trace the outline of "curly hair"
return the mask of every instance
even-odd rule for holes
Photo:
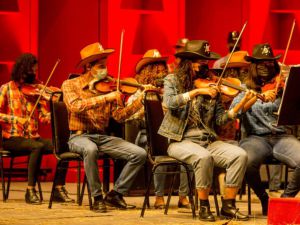
[[[11,80],[15,81],[19,81],[23,78],[24,74],[29,73],[33,73],[32,69],[34,65],[38,62],[36,57],[33,54],[29,53],[24,53],[17,58],[12,70],[11,76]]]
[[[150,63],[146,65],[142,68],[138,74],[136,74],[135,79],[141,84],[150,84],[156,87],[162,87],[163,85],[163,81],[164,77],[168,74],[168,71],[167,66],[165,62],[157,62],[153,63]]]

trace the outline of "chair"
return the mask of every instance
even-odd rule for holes
[[[62,100],[62,92],[54,92],[51,96],[50,102],[51,118],[52,136],[54,148],[54,155],[57,159],[57,163],[56,170],[52,187],[50,199],[48,208],[52,207],[53,196],[56,184],[57,173],[59,170],[59,168],[64,169],[62,166],[64,162],[69,162],[73,161],[77,162],[77,202],[80,206],[82,203],[85,187],[87,183],[86,175],[84,179],[81,191],[80,189],[80,182],[81,178],[80,174],[81,168],[81,163],[83,159],[81,155],[77,153],[70,152],[67,144],[70,135],[68,119],[68,112],[65,104]],[[109,157],[105,155],[99,155],[99,159],[104,159],[104,167],[103,171],[104,175],[104,180],[103,184],[104,188],[104,192],[108,191],[109,187]],[[87,186],[88,192],[88,196],[90,209],[92,209],[92,200],[88,184]],[[58,96],[58,101],[56,100]]]
[[[1,177],[2,189],[3,201],[4,203],[8,199],[9,195],[11,180],[12,177],[18,177],[27,178],[28,176],[28,167],[27,169],[28,157],[26,161],[15,163],[14,164],[16,156],[17,157],[24,157],[29,155],[29,153],[27,152],[20,152],[16,153],[5,149],[3,148],[2,129],[1,125],[0,128],[0,169]],[[37,179],[38,188],[41,202],[43,199],[42,190],[41,185],[39,179]],[[43,176],[47,175],[48,172],[52,172],[51,171],[46,169],[44,170],[40,170],[39,172],[39,176]],[[10,159],[9,166],[8,168],[4,168],[4,158]],[[27,167],[23,168],[17,167],[19,168],[13,167],[17,164],[25,164],[26,166]],[[7,177],[7,184],[5,184],[5,177]]]
[[[288,181],[288,166],[280,161],[273,157],[270,157],[266,158],[262,165],[266,165],[267,174],[268,182],[270,179],[269,165],[284,165],[285,167],[285,175],[284,188],[286,188]],[[247,189],[248,201],[248,214],[251,215],[251,189],[249,185],[248,185]]]
[[[169,174],[173,174],[173,178],[170,189],[168,194],[168,198],[164,213],[167,214],[171,196],[173,187],[174,179],[176,175],[180,173],[180,166],[184,167],[188,178],[189,192],[189,200],[191,204],[193,218],[196,218],[195,207],[193,197],[193,186],[188,165],[175,159],[168,156],[167,151],[169,143],[168,144],[168,139],[156,133],[157,132],[162,121],[164,116],[162,106],[161,99],[158,93],[151,91],[147,91],[144,99],[145,115],[147,137],[148,147],[148,158],[152,166],[151,174],[150,174],[147,188],[140,216],[143,218],[147,204],[149,207],[150,186],[157,168],[161,166],[170,166],[175,167],[175,171],[163,172]]]

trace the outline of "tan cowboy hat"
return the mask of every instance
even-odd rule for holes
[[[174,45],[174,48],[181,48],[185,47],[186,43],[190,40],[186,38],[180,38],[179,40],[178,38],[176,45]]]
[[[162,57],[160,53],[157,49],[149,49],[138,62],[136,66],[136,73],[139,73],[143,66],[144,66],[150,63],[157,62],[166,62],[168,59],[168,57]]]
[[[102,45],[98,42],[91,44],[84,47],[80,52],[81,59],[79,63],[78,62],[77,67],[80,67],[86,65],[86,64],[102,58],[106,57],[115,51],[114,49],[104,49]]]
[[[243,58],[246,56],[248,56],[248,52],[246,51],[237,51],[233,53],[231,58],[229,62],[228,63],[227,67],[229,68],[238,67],[245,67],[249,66],[250,62],[247,61]],[[221,66],[222,69],[224,67],[226,63],[223,63],[219,66]]]

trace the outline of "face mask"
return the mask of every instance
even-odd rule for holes
[[[107,73],[108,75],[107,68],[103,69],[92,69],[91,72],[95,79],[100,80],[104,79],[105,77],[106,79]]]
[[[35,73],[25,73],[23,78],[24,82],[30,84],[34,83],[36,77]]]
[[[260,64],[258,65],[257,66],[257,70],[258,80],[259,84],[264,84],[269,81],[276,76],[276,73],[274,65],[270,65]]]
[[[199,66],[199,70],[197,71],[195,71],[196,77],[194,78],[198,79],[196,78],[200,78],[204,79],[208,77],[209,68],[207,64],[203,64]]]

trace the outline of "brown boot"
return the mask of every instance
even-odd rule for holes
[[[187,198],[185,197],[187,196],[179,196],[178,207],[178,208],[182,208],[189,209],[191,208],[191,206]]]
[[[156,199],[154,204],[154,208],[157,209],[164,209],[165,208],[164,197],[162,196],[156,196]]]

